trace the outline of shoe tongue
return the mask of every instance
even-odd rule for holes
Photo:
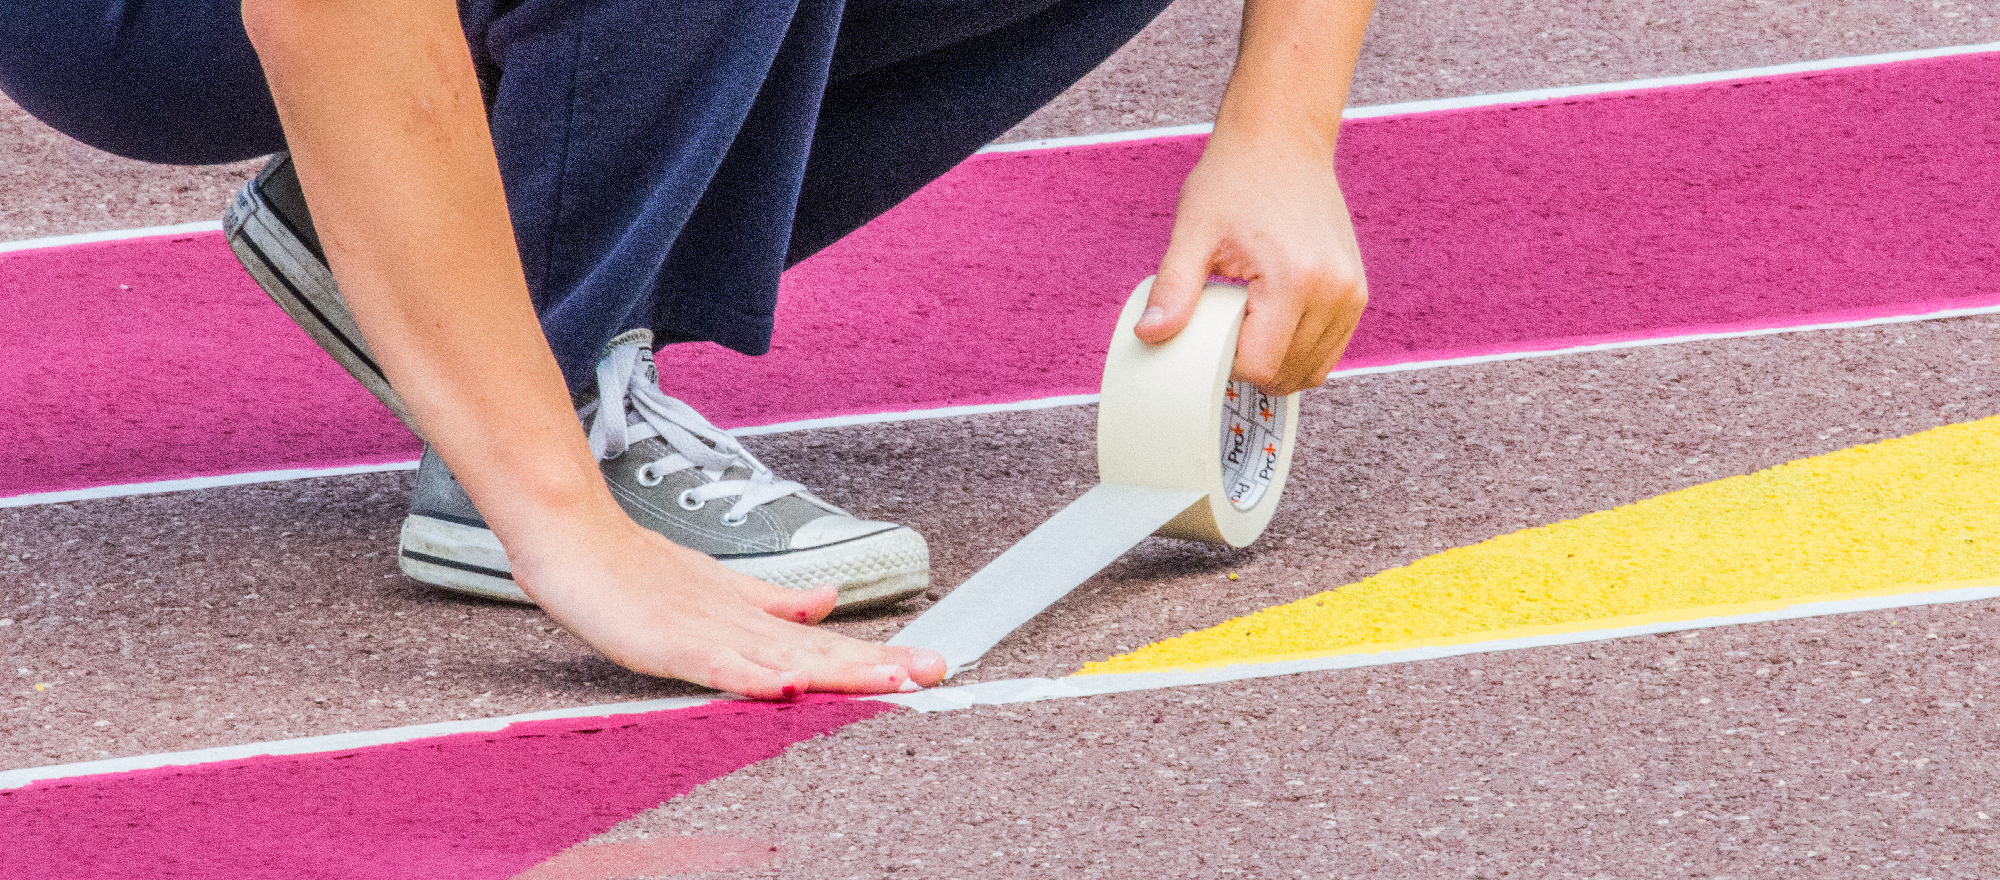
[[[645,346],[650,353],[653,336],[649,329],[641,328],[635,328],[619,334],[607,342],[602,352],[601,357],[609,356],[611,352],[620,347],[630,344],[639,344]]]
[[[606,343],[601,357],[609,357],[612,352],[623,346],[638,345],[643,373],[649,381],[657,385],[659,378],[653,354],[653,335],[649,329],[635,328],[619,334]]]

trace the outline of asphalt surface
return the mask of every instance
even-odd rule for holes
[[[1877,328],[1762,337],[1356,377],[1307,394],[1287,503],[1263,539],[1245,551],[1152,538],[998,647],[966,681],[1067,674],[1086,662],[1352,581],[1429,553],[1815,454],[2000,412],[2000,318],[1966,318]],[[392,558],[407,476],[383,474],[0,510],[0,614],[8,615],[0,661],[16,670],[3,763],[25,766],[688,693],[684,686],[634,676],[602,660],[532,610],[459,598],[401,578]],[[907,523],[932,538],[936,583],[956,585],[1095,481],[1091,449],[1059,438],[1090,433],[1090,406],[750,437],[749,444],[769,465],[863,515]],[[925,604],[920,599],[899,610],[835,623],[854,635],[884,639]]]
[[[607,835],[723,835],[771,842],[780,860],[739,874],[792,876],[1993,877],[2000,868],[1994,849],[1996,602],[1783,623],[1069,702],[875,718],[705,786]],[[2000,412],[2000,320],[1979,318],[1644,349],[1350,379],[1311,393],[1288,505],[1264,541],[1244,552],[1152,539],[1001,647],[970,680],[1065,674],[1084,662],[1342,583],[1444,548],[1812,454]],[[392,556],[408,478],[395,473],[0,511],[0,669],[12,683],[0,707],[0,767],[26,766],[686,693],[686,687],[623,673],[527,609],[460,600],[401,579]],[[2000,14],[1970,2],[1389,3],[1379,7],[1352,99],[1361,105],[2000,40]],[[911,523],[931,537],[940,585],[957,583],[1092,481],[1089,452],[1032,439],[1091,423],[1087,407],[759,437],[751,444],[772,465],[858,511]],[[0,103],[0,240],[214,218],[252,163],[205,170],[140,166],[67,142]],[[1212,114],[1231,54],[1235,7],[1185,1],[1082,85],[1008,135],[1013,140],[1196,122]],[[885,637],[925,603],[833,625],[858,635]]]
[[[614,828],[602,841],[647,837],[737,837],[779,848],[775,864],[703,876],[780,877],[1732,878],[1851,877],[1990,878],[2000,871],[2000,767],[1990,757],[1999,745],[2000,605],[1985,603],[1750,626],[1341,672],[935,714],[877,716],[721,779]]]
[[[1730,69],[1817,59],[2000,41],[2000,12],[1975,0],[1939,0],[1918,5],[1877,0],[1835,4],[1798,0],[1647,0],[1562,3],[1379,0],[1349,101],[1355,106]],[[229,195],[258,167],[256,162],[201,168],[147,165],[111,156],[55,134],[0,95],[0,241],[153,225],[216,220]],[[1180,0],[1131,44],[1068,92],[1001,138],[1002,142],[1207,122],[1218,107],[1233,57],[1242,4],[1233,0]]]

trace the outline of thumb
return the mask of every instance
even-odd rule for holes
[[[1177,239],[1170,243],[1149,293],[1147,307],[1134,328],[1135,335],[1148,344],[1163,343],[1178,334],[1189,321],[1209,274],[1211,247],[1185,244],[1185,239]]]

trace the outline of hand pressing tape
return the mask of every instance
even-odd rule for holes
[[[1237,547],[1247,546],[1263,532],[1277,508],[1289,467],[1298,419],[1298,396],[1273,397],[1229,379],[1248,293],[1237,285],[1211,284],[1204,290],[1188,327],[1163,345],[1145,345],[1132,332],[1146,305],[1153,278],[1140,283],[1121,313],[1107,353],[1098,418],[1099,484],[1052,517],[897,634],[888,644],[930,648],[944,655],[951,675],[968,668],[1009,634],[1153,533]]]

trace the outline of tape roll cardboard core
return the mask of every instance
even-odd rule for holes
[[[1100,482],[899,632],[888,644],[931,648],[945,655],[951,674],[975,664],[988,649],[1153,533],[1239,547],[1250,544],[1268,525],[1282,494],[1298,421],[1298,396],[1272,397],[1230,377],[1248,295],[1240,286],[1213,283],[1205,288],[1187,327],[1166,343],[1149,346],[1132,332],[1146,305],[1153,278],[1135,289],[1122,311],[1107,353],[1098,417],[1097,445]]]

